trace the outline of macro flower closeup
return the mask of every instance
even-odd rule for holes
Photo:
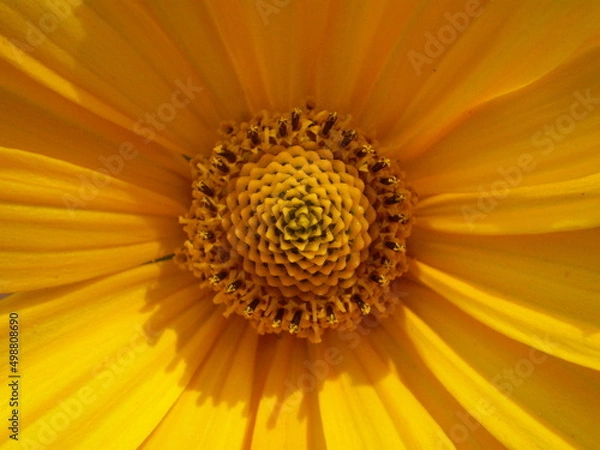
[[[600,387],[600,3],[595,1],[375,0],[146,0],[0,0],[0,283],[2,322],[2,448],[227,449],[527,449],[598,448]]]

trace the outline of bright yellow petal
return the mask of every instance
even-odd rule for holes
[[[387,400],[376,385],[377,381],[361,363],[352,352],[342,354],[340,347],[334,345],[317,347],[314,358],[325,363],[331,361],[327,366],[328,376],[319,388],[319,405],[327,448],[339,449],[348,448],[406,448],[401,433],[401,427],[397,417],[391,415],[386,404]],[[386,391],[385,396],[390,395]]]
[[[3,116],[1,141],[4,147],[28,151],[75,164],[90,170],[108,173],[116,178],[172,198],[184,198],[189,190],[189,166],[183,157],[164,151],[164,148],[153,143],[144,144],[143,140],[130,133],[122,132],[100,120],[95,115],[74,110],[70,114],[81,120],[73,121],[73,117],[45,110],[33,100],[16,97],[11,94],[0,93],[2,100],[0,104],[0,112]],[[36,91],[27,87],[24,92]]]
[[[483,191],[494,199],[501,200],[504,190],[582,178],[596,173],[600,165],[600,154],[596,148],[600,135],[600,45],[569,60],[544,77],[515,91],[472,109],[456,126],[422,154],[405,164],[405,170],[415,188],[423,197],[448,192],[479,193]]]
[[[49,251],[67,251],[87,249],[98,249],[130,245],[153,241],[176,239],[182,240],[181,231],[176,218],[166,216],[103,212],[82,210],[77,212],[76,218],[71,217],[63,208],[56,208],[28,205],[0,204],[0,248],[5,250],[35,253]]]
[[[61,97],[113,123],[144,135],[142,128],[151,128],[155,139],[167,148],[180,152],[182,148],[192,148],[202,142],[210,135],[219,121],[208,92],[200,77],[164,34],[144,6],[139,4],[105,6],[82,3],[71,5],[62,2],[63,10],[59,12],[52,1],[31,3],[17,3],[2,6],[0,10],[0,27],[7,38],[0,44],[0,56],[25,76],[32,78]],[[42,30],[53,20],[53,32]],[[146,114],[155,114],[154,122],[146,119]]]
[[[492,238],[441,234],[416,230],[411,249],[416,258],[410,266],[410,273],[422,283],[446,298],[460,309],[499,332],[528,345],[572,362],[596,369],[600,369],[600,275],[597,270],[600,265],[600,229],[586,231],[532,236],[496,237]],[[543,335],[562,345],[545,349]]]
[[[588,48],[590,39],[599,40],[597,21],[600,16],[600,4],[593,2],[570,3],[549,1],[525,2],[510,0],[501,2],[488,1],[470,2],[420,2],[423,6],[418,16],[412,17],[416,26],[406,29],[407,35],[378,84],[379,88],[372,93],[367,114],[386,122],[384,141],[391,151],[401,149],[401,159],[411,158],[433,147],[440,137],[469,117],[471,110],[481,104],[532,83],[567,60],[584,47]]]
[[[419,440],[412,442],[412,448],[419,448],[419,442],[431,442],[426,448],[453,448],[452,444],[465,449],[492,449],[501,447],[500,443],[481,425],[470,426],[467,438],[463,434],[465,424],[474,420],[467,410],[451,395],[443,384],[435,376],[411,344],[404,326],[398,326],[398,320],[402,317],[403,308],[396,310],[397,320],[389,318],[382,321],[373,328],[365,327],[366,332],[360,343],[365,342],[371,343],[378,354],[390,361],[391,365],[396,371],[396,375],[426,410],[430,417],[417,421],[411,410],[407,412],[403,421],[409,429],[405,433],[405,438],[413,436]],[[389,294],[396,296],[399,303],[409,292],[402,287],[403,283],[398,283],[398,289]],[[427,421],[434,420],[444,431],[433,432],[431,427],[423,428]],[[425,429],[429,430],[426,437],[419,435]],[[354,340],[348,342],[351,347]]]
[[[105,173],[89,170],[43,156],[11,149],[0,148],[0,227],[2,247],[0,254],[0,292],[13,292],[60,285],[126,269],[172,253],[182,240],[176,216],[184,211],[184,206],[174,200],[118,180]]]
[[[418,226],[423,228],[455,233],[500,235],[511,234],[533,234],[586,229],[600,227],[600,173],[581,178],[561,182],[513,188],[493,188],[489,191],[469,193],[450,193],[431,196],[419,202],[415,213],[418,218]]]
[[[127,432],[119,433],[119,447],[135,448],[147,437],[181,393],[203,356],[209,352],[214,337],[225,322],[208,297],[203,299],[194,280],[170,263],[143,266],[121,274],[89,282],[25,294],[15,294],[0,302],[4,321],[11,310],[19,314],[21,341],[19,371],[22,375],[23,385],[22,393],[23,418],[20,442],[33,448],[40,445],[61,448],[100,448],[115,439],[115,431],[127,424]]]
[[[348,372],[347,377],[355,384],[368,384],[377,395],[375,406],[380,411],[372,412],[364,410],[369,400],[360,394],[356,394],[356,404],[349,408],[364,411],[363,415],[374,414],[373,419],[362,417],[359,412],[354,420],[367,424],[372,420],[377,424],[382,416],[391,419],[403,448],[411,449],[420,448],[452,448],[452,444],[435,418],[425,407],[406,384],[403,375],[405,367],[393,365],[394,355],[402,351],[400,344],[385,333],[376,319],[369,317],[359,329],[353,332],[339,332],[340,339],[330,339],[331,347],[340,351],[340,368]],[[394,445],[396,434],[386,435],[383,430],[375,433],[369,445],[369,438],[364,439],[366,447],[372,445],[380,439],[381,448],[398,448]],[[330,438],[339,425],[325,422],[325,429]],[[339,408],[347,407],[339,400],[332,403]],[[344,428],[339,426],[339,433],[345,433]],[[324,359],[320,359],[318,364],[323,364]],[[340,382],[334,378],[331,383]],[[350,389],[361,389],[354,387]]]
[[[322,423],[318,407],[317,387],[318,381],[309,370],[311,360],[306,347],[311,343],[289,336],[278,339],[270,337],[262,338],[261,343],[260,361],[255,369],[257,373],[254,394],[256,401],[256,415],[251,440],[251,448],[257,450],[267,448],[294,449],[301,448],[324,449]]]
[[[600,437],[600,432],[595,424],[597,404],[600,400],[600,376],[597,372],[574,365],[513,341],[487,328],[463,313],[429,290],[407,283],[408,296],[404,300],[406,307],[403,315],[396,315],[399,326],[405,327],[415,349],[431,370],[471,415],[508,448],[593,448]],[[465,439],[477,425],[463,424]],[[550,339],[546,342],[549,347],[561,344]]]
[[[108,170],[89,170],[66,162],[20,150],[0,147],[0,188],[0,200],[8,202],[58,207],[68,209],[72,217],[76,217],[78,211],[82,209],[92,209],[102,211],[178,216],[185,211],[186,198],[172,199],[137,186],[122,181],[112,176]]]
[[[243,448],[248,438],[248,428],[251,416],[249,408],[253,382],[253,370],[255,363],[256,344],[258,339],[256,332],[241,318],[229,319],[222,334],[210,336],[211,344],[204,342],[205,348],[210,348],[210,352],[202,363],[185,390],[141,448],[156,449],[170,448],[176,442],[176,447],[189,449],[220,448]]]

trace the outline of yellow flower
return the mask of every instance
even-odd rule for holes
[[[595,448],[598,444],[597,408],[600,403],[600,89],[600,3],[592,1],[314,1],[290,0],[106,2],[73,0],[3,1],[0,7],[0,290],[11,295],[0,300],[3,317],[3,448],[311,448],[349,449],[378,448]],[[259,113],[288,114],[296,107],[305,108],[307,99],[320,109],[351,117],[354,126],[377,139],[379,157],[401,167],[409,188],[418,194],[411,234],[406,241],[408,272],[369,300],[394,311],[388,319],[366,314],[356,329],[324,329],[319,344],[287,333],[259,335],[242,313],[223,317],[224,307],[211,302],[216,292],[173,263],[172,254],[190,240],[178,222],[192,206],[192,179],[187,160],[198,154],[208,156],[219,139],[217,131],[224,120],[240,125]],[[309,204],[284,225],[292,242],[312,220],[321,220],[321,210]],[[358,174],[348,168],[346,192],[366,209]]]

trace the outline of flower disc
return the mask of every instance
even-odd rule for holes
[[[403,182],[403,176],[391,161],[378,157],[372,140],[348,126],[351,120],[326,111],[314,112],[308,108],[283,115],[262,113],[246,124],[224,126],[225,139],[217,144],[209,158],[199,155],[192,160],[194,179],[194,200],[188,214],[181,219],[189,239],[177,254],[177,262],[216,290],[215,302],[226,305],[225,314],[238,313],[248,318],[260,333],[287,331],[316,342],[326,328],[353,329],[373,307],[378,314],[385,316],[393,305],[385,298],[390,282],[406,271],[405,241],[410,231],[412,206],[415,198]]]

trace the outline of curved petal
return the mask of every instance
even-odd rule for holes
[[[0,8],[0,27],[6,37],[0,48],[0,57],[6,60],[25,76],[30,77],[68,101],[91,111],[104,119],[142,135],[151,134],[164,146],[178,152],[183,148],[192,148],[211,136],[219,120],[211,99],[199,76],[160,28],[143,4],[113,5],[43,1],[34,3],[13,3]]]
[[[401,25],[413,5],[376,0],[363,5],[357,3],[350,7],[341,0],[326,2],[271,2],[261,1],[244,3],[212,2],[208,7],[234,67],[235,72],[242,83],[246,102],[253,111],[268,107],[277,110],[283,110],[304,104],[308,96],[318,99],[318,107],[329,107],[355,114],[368,97],[365,92],[375,80],[402,30]]]
[[[491,1],[447,2],[421,2],[420,14],[411,18],[413,27],[407,29],[408,36],[390,61],[371,96],[366,114],[383,123],[384,135],[381,140],[402,159],[411,159],[435,146],[442,136],[470,116],[471,110],[481,104],[534,82],[584,49],[590,48],[590,41],[598,44],[600,36],[596,22],[600,14],[600,3],[569,3],[545,1],[524,3],[517,0],[500,2]]]
[[[453,193],[434,195],[419,202],[415,210],[418,220],[418,226],[422,228],[448,232],[496,235],[515,234],[533,234],[594,228],[600,226],[600,173],[585,177],[561,182],[512,188],[506,183],[498,185],[492,184],[490,191],[480,191],[476,193]]]
[[[15,292],[65,284],[129,268],[170,254],[184,240],[175,216],[184,213],[184,206],[177,201],[115,179],[106,172],[89,170],[43,156],[11,149],[0,148],[0,217],[3,221],[2,248],[0,252],[0,292]]]
[[[5,67],[0,60],[0,114],[4,117],[1,125],[0,145],[40,154],[73,163],[92,170],[106,170],[112,175],[130,183],[170,196],[182,196],[189,184],[189,168],[181,155],[168,152],[150,136],[138,136],[134,132],[109,123],[96,115],[59,97],[35,81],[24,77],[13,69]]]
[[[289,336],[279,338],[267,337],[260,338],[260,359],[256,359],[256,381],[253,398],[256,404],[256,413],[250,448],[258,450],[266,448],[300,448],[325,449],[323,434],[323,426],[318,407],[317,384],[319,382],[309,370],[310,360],[308,349],[309,342]]]
[[[415,189],[424,197],[446,192],[461,193],[479,193],[483,191],[499,200],[505,187],[511,189],[584,178],[598,172],[600,157],[597,144],[600,136],[600,44],[573,57],[542,78],[517,90],[471,109],[454,128],[417,158],[406,162],[405,169]]]
[[[127,432],[118,434],[119,446],[135,449],[150,433],[182,392],[195,369],[183,363],[181,359],[199,364],[210,349],[214,338],[225,322],[211,301],[198,301],[198,289],[194,280],[170,263],[143,266],[124,273],[88,282],[24,294],[14,294],[0,302],[3,318],[12,310],[19,314],[21,342],[19,371],[27,383],[22,400],[27,409],[27,420],[23,422],[22,444],[31,448],[42,446],[99,448],[115,437],[115,432],[127,423]],[[164,313],[159,317],[154,313],[159,304]]]
[[[319,392],[319,404],[324,430],[325,440],[327,448],[363,448],[371,446],[378,448],[406,448],[401,436],[399,426],[390,415],[385,403],[368,372],[354,356],[344,358],[344,364],[340,367],[331,366],[329,377],[325,379]],[[327,361],[325,351],[321,351],[317,356],[320,360]]]
[[[250,401],[253,383],[253,369],[258,338],[256,332],[241,319],[233,321],[230,320],[220,336],[210,336],[213,345],[204,344],[210,351],[186,388],[153,432],[140,448],[163,449],[175,445],[180,448],[193,449],[216,448],[243,448],[248,439],[249,425],[251,420]]]
[[[99,211],[79,210],[73,218],[64,208],[4,203],[0,203],[0,248],[5,250],[34,253],[49,251],[70,251],[86,249],[98,249],[131,245],[147,242],[177,239],[181,241],[184,239],[176,218],[158,215],[147,215]]]
[[[450,235],[416,230],[410,251],[417,257],[410,263],[410,274],[468,314],[497,331],[525,344],[569,361],[592,368],[600,369],[600,277],[597,269],[600,265],[600,229],[586,231],[533,236],[496,237],[492,238]],[[545,335],[562,345],[549,348],[538,338]]]
[[[501,444],[483,427],[475,422],[476,426],[470,425],[468,437],[463,436],[464,426],[472,421],[474,412],[466,409],[451,395],[443,384],[435,376],[411,344],[405,327],[397,325],[404,313],[401,306],[395,311],[396,317],[383,320],[364,338],[361,342],[371,343],[376,351],[391,363],[395,369],[396,375],[426,410],[431,419],[435,421],[443,431],[434,431],[432,427],[428,427],[427,437],[419,436],[423,424],[413,420],[412,411],[407,412],[405,417],[409,428],[405,436],[415,436],[416,440],[411,442],[413,448],[419,448],[419,442],[430,442],[425,448],[451,448],[455,445],[462,449],[489,449],[500,448]],[[390,294],[395,296],[399,305],[409,292],[400,281]],[[368,326],[364,331],[371,331]]]
[[[340,409],[349,408],[348,414],[354,417],[346,426],[357,427],[356,431],[348,432],[345,426],[324,420],[324,426],[328,443],[350,439],[365,439],[365,448],[381,441],[381,448],[452,448],[452,444],[435,417],[424,406],[404,381],[403,372],[407,368],[395,366],[392,362],[396,354],[400,352],[402,345],[385,333],[378,319],[368,316],[357,330],[338,333],[339,339],[328,338],[329,345],[314,364],[315,366],[328,364],[335,372],[331,383],[340,383],[341,379],[348,378],[350,385],[346,389],[359,391],[355,394],[345,393],[344,397],[351,396],[355,400],[337,400],[320,393],[321,400],[331,402],[330,406],[322,405],[323,410],[336,409],[341,417]],[[369,425],[373,420],[376,429],[378,423],[387,423],[387,418],[391,419],[395,429],[395,434],[384,429],[373,431]],[[339,354],[339,361],[325,358],[334,353]],[[375,403],[370,399],[371,391],[375,396]],[[402,447],[394,446],[398,438]],[[340,435],[334,439],[335,432]],[[361,434],[359,438],[354,433]]]
[[[574,365],[513,341],[482,325],[465,314],[428,289],[407,283],[408,296],[404,300],[406,307],[404,317],[400,317],[397,323],[405,328],[412,344],[429,368],[472,416],[463,426],[461,439],[468,439],[470,431],[480,423],[508,448],[593,448],[600,432],[595,424],[595,410],[600,397],[600,376],[598,372]],[[560,342],[549,341],[549,345],[560,345]]]
[[[327,448],[436,448],[450,448],[452,444],[435,420],[403,382],[399,375],[389,363],[387,354],[395,348],[380,349],[369,342],[371,333],[377,334],[378,322],[374,319],[355,331],[326,335],[323,344],[311,348],[314,357],[306,362],[308,370],[305,376],[318,386],[319,405]]]

